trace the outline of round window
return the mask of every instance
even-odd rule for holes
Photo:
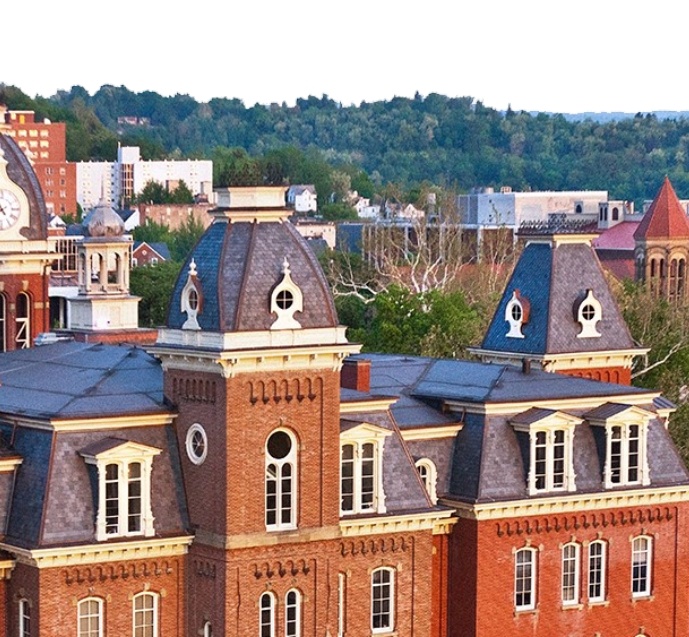
[[[279,309],[284,310],[289,309],[292,305],[294,301],[294,297],[292,292],[288,290],[282,290],[277,293],[276,299],[276,303]]]
[[[193,311],[197,310],[198,306],[198,294],[195,289],[191,289],[188,294],[188,304],[189,308]]]
[[[511,310],[511,314],[512,318],[515,322],[518,322],[522,320],[522,316],[523,316],[521,305],[515,302],[512,306]]]
[[[286,457],[290,453],[292,446],[292,441],[289,435],[283,431],[277,431],[270,436],[267,443],[267,449],[270,456],[275,459],[281,459]]]
[[[195,464],[199,465],[203,463],[206,458],[208,450],[208,444],[207,435],[203,427],[199,424],[195,422],[189,429],[186,436],[186,449],[189,459]]]
[[[596,312],[595,308],[590,304],[586,304],[581,311],[581,315],[584,320],[589,321],[593,320],[595,318]]]

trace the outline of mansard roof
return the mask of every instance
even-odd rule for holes
[[[203,306],[197,318],[201,330],[216,332],[232,332],[269,330],[276,318],[270,307],[270,294],[283,277],[284,262],[288,263],[292,279],[303,294],[303,310],[294,316],[302,328],[334,327],[338,325],[337,315],[327,281],[313,251],[286,218],[272,221],[216,219],[196,245],[182,269],[170,302],[167,326],[174,329],[181,329],[187,318],[182,311],[181,299],[193,259],[203,297]]]
[[[651,239],[689,239],[689,223],[686,212],[680,202],[667,175],[653,202],[640,223],[634,234],[634,240],[641,241]]]
[[[588,241],[569,238],[565,241],[556,240],[532,242],[526,246],[512,274],[481,346],[483,350],[530,355],[542,355],[624,350],[634,350],[636,346],[621,315],[594,250]],[[601,319],[597,326],[600,336],[592,338],[580,338],[581,326],[576,317],[576,308],[586,295],[589,289],[601,306]],[[509,328],[505,318],[507,305],[516,293],[529,302],[529,317],[522,327],[523,338],[508,337]]]

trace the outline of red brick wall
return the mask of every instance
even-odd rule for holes
[[[305,636],[337,635],[338,617],[338,573],[346,574],[345,597],[345,628],[348,637],[371,637],[371,572],[382,565],[395,570],[395,634],[407,637],[431,637],[432,584],[428,574],[431,568],[433,541],[430,531],[404,534],[389,534],[295,544],[288,543],[245,549],[236,549],[224,557],[224,551],[197,545],[192,548],[189,567],[189,635],[199,634],[205,620],[211,620],[216,635],[217,626],[225,624],[225,637],[258,635],[259,598],[266,591],[274,592],[277,600],[276,611],[277,635],[284,635],[285,596],[290,589],[298,589],[302,596],[302,631]],[[227,591],[224,599],[222,589]]]
[[[17,331],[16,320],[16,303],[17,295],[21,292],[27,292],[31,302],[31,343],[39,333],[49,331],[48,277],[36,274],[23,274],[19,275],[5,275],[0,278],[0,293],[5,295],[7,311],[6,336],[6,350],[15,350],[15,340]]]
[[[649,636],[661,635],[667,637],[687,634],[689,627],[686,565],[689,551],[682,537],[686,537],[688,518],[687,504],[677,506],[643,507],[554,516],[479,522],[460,520],[452,539],[454,556],[469,552],[463,562],[470,568],[474,547],[464,545],[472,536],[472,525],[477,536],[476,551],[477,560],[476,579],[472,581],[472,570],[452,575],[466,578],[468,597],[453,614],[449,635],[500,637],[510,635],[589,637],[599,632],[602,637],[632,636],[638,634],[643,626]],[[514,611],[514,551],[529,545],[537,548],[537,568],[536,611]],[[649,598],[631,599],[631,538],[642,534],[653,536],[652,594]],[[561,545],[572,541],[580,542],[580,606],[564,609],[561,600]],[[606,603],[587,603],[587,543],[599,538],[607,542]],[[475,618],[470,609],[471,591],[476,584]],[[461,594],[460,580],[455,580],[456,594]]]
[[[292,432],[298,441],[298,474],[297,521],[299,528],[317,527],[339,524],[339,374],[331,371],[302,371],[271,375],[247,374],[224,381],[220,375],[173,371],[166,373],[165,392],[179,408],[177,427],[192,524],[217,534],[265,532],[264,501],[265,483],[265,443],[271,432],[282,427]],[[206,461],[200,466],[193,465],[186,456],[185,441],[189,426],[196,422],[202,424],[208,434],[209,448]],[[205,396],[206,387],[211,387],[212,399]],[[192,389],[186,397],[187,380]]]
[[[589,379],[625,385],[631,385],[631,369],[619,365],[614,367],[598,368],[586,368],[567,370],[557,370],[563,374],[581,378]]]
[[[146,591],[159,594],[158,607],[159,637],[183,637],[185,624],[184,603],[185,557],[172,557],[126,562],[114,562],[105,564],[40,570],[18,563],[8,585],[8,631],[10,635],[18,635],[18,600],[25,596],[32,603],[32,633],[41,637],[62,637],[66,635],[76,635],[77,605],[80,600],[89,597],[98,597],[104,600],[104,635],[132,635],[132,599],[134,595]]]

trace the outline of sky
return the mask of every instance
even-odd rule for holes
[[[473,2],[428,0],[412,3],[384,0],[350,0],[344,4],[298,0],[160,2],[124,0],[100,9],[82,0],[32,0],[30,13],[26,4],[14,2],[3,8],[4,29],[0,69],[0,83],[15,85],[29,95],[47,97],[78,84],[92,94],[105,84],[122,85],[135,92],[150,90],[163,95],[188,94],[203,103],[215,97],[240,98],[246,105],[293,102],[300,97],[327,95],[344,105],[437,93],[452,97],[470,96],[492,108],[566,113],[676,111],[689,110],[689,92],[685,85],[686,37],[683,30],[689,8],[668,0],[636,5],[618,0],[565,2],[486,0]]]

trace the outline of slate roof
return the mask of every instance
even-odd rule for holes
[[[636,347],[609,288],[604,273],[592,247],[586,241],[558,243],[533,242],[526,246],[514,270],[492,320],[481,347],[486,350],[537,355],[576,353],[593,351],[628,350]],[[575,308],[583,299],[589,288],[602,307],[602,319],[596,327],[602,336],[594,338],[577,338],[582,326],[575,320]],[[522,328],[523,338],[507,337],[508,325],[505,319],[505,310],[515,291],[530,302],[530,318]]]
[[[635,245],[634,234],[638,229],[640,224],[640,220],[625,221],[603,231],[598,237],[593,240],[593,245],[596,251],[603,250],[619,250],[634,251]]]
[[[70,342],[60,342],[55,344],[4,353],[0,358],[0,413],[10,413],[38,418],[73,418],[77,417],[156,413],[167,411],[162,392],[162,370],[158,361],[141,349],[130,346],[115,346]]]
[[[439,497],[466,502],[481,502],[552,497],[552,492],[529,496],[527,484],[530,446],[527,432],[517,432],[513,425],[534,423],[560,410],[584,421],[575,425],[573,444],[574,469],[577,493],[601,492],[605,449],[604,430],[586,422],[586,417],[607,417],[628,409],[630,399],[653,414],[657,408],[671,408],[672,404],[641,388],[616,385],[535,370],[526,374],[514,366],[376,354],[361,356],[371,360],[371,394],[399,395],[400,399],[390,410],[401,431],[428,427],[429,437],[407,441],[406,445],[414,460],[429,458],[435,463],[438,475],[437,488]],[[650,423],[648,433],[648,459],[652,488],[689,483],[689,476],[663,423],[655,417]],[[554,401],[585,399],[600,399],[600,405],[593,409],[564,409]],[[463,426],[453,437],[432,438],[432,428],[460,420]],[[514,404],[513,413],[481,414],[484,404]],[[467,411],[447,414],[444,406],[448,401],[467,402]],[[357,392],[343,392],[343,400],[362,399]]]
[[[337,315],[327,281],[314,253],[290,222],[243,222],[227,223],[218,219],[209,227],[190,254],[175,286],[168,313],[168,327],[180,329],[187,317],[181,310],[181,294],[186,283],[191,259],[195,262],[203,297],[203,306],[197,320],[202,330],[221,332],[268,330],[276,318],[270,311],[270,296],[273,289],[283,278],[283,263],[286,258],[289,263],[292,280],[301,289],[303,296],[303,310],[294,316],[303,328],[333,327],[338,325]]]
[[[634,235],[634,240],[662,239],[666,238],[689,239],[689,222],[685,211],[680,202],[668,177],[666,176],[663,183],[650,207],[645,214]]]

